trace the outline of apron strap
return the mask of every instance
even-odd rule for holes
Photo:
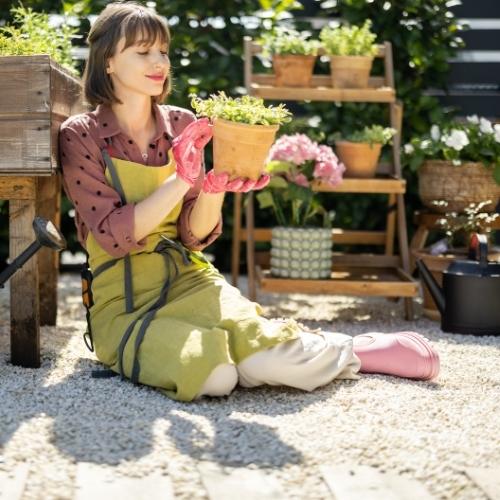
[[[126,307],[126,312],[130,313],[134,311],[133,294],[133,286],[130,253],[124,256],[124,284]],[[102,154],[107,167],[111,174],[113,187],[116,189],[120,196],[122,205],[126,204],[126,197],[116,169],[112,161],[106,148],[103,148]],[[106,138],[107,145],[110,146],[111,142],[110,138]]]
[[[163,255],[165,261],[167,274],[169,270],[169,263],[172,263],[174,270],[174,276],[167,276],[163,285],[158,298],[154,304],[144,313],[144,318],[134,343],[133,364],[130,380],[135,384],[139,383],[140,365],[138,358],[138,352],[147,330],[157,311],[167,303],[167,298],[171,283],[175,280],[179,273],[178,267],[171,252],[173,250],[179,252],[183,259],[183,263],[187,265],[191,262],[188,253],[189,251],[180,243],[161,235],[164,241],[159,242],[154,251]],[[124,351],[127,343],[137,322],[142,316],[140,316],[130,324],[121,340],[118,350],[118,360],[120,375],[124,379],[123,361]]]

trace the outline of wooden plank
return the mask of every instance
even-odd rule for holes
[[[323,294],[350,295],[359,295],[389,297],[416,297],[419,293],[419,285],[416,281],[409,282],[400,280],[396,273],[390,274],[382,274],[379,269],[362,269],[355,273],[349,270],[343,271],[332,271],[331,279],[327,280],[323,279],[316,280],[300,279],[279,278],[271,276],[269,270],[262,270],[257,265],[257,277],[262,291],[288,293]]]
[[[256,469],[223,467],[211,462],[200,462],[198,465],[202,481],[207,491],[210,500],[233,500],[236,498],[239,500],[278,500],[287,498],[283,492],[279,483],[275,478],[261,470]]]
[[[279,87],[269,86],[265,86],[252,83],[249,90],[251,95],[271,100],[289,101],[293,100],[304,101],[349,102],[366,102],[389,103],[394,102],[396,97],[394,89],[387,88],[367,89],[346,89],[326,87],[306,88]]]
[[[59,259],[59,252],[53,249],[46,247],[42,247],[38,253],[39,279],[40,323],[40,325],[56,325],[57,315],[57,290]],[[51,221],[56,227],[60,228],[61,215],[60,211],[61,203],[61,173],[47,177],[37,177],[37,215],[45,218]]]
[[[313,181],[311,184],[313,191],[320,192],[354,193],[375,193],[388,194],[392,193],[397,194],[403,194],[406,190],[406,181],[403,179],[390,178],[386,179],[376,178],[364,179],[344,178],[341,184],[336,186],[332,186],[326,183],[319,181]]]
[[[401,262],[399,256],[382,255],[370,253],[363,253],[351,254],[339,252],[332,252],[332,262],[334,267],[343,267],[347,266],[352,267],[373,267],[380,268],[393,267],[395,268],[399,266]]]
[[[121,500],[168,500],[174,498],[171,480],[166,476],[155,473],[145,477],[133,478],[120,476],[111,469],[103,467],[97,464],[83,462],[78,463],[76,481],[75,500],[108,500],[118,498]]]
[[[25,487],[28,474],[28,464],[23,463],[15,467],[14,471],[6,472],[0,471],[0,500],[21,500]]]
[[[385,242],[385,232],[379,231],[348,230],[337,228],[332,228],[332,241],[336,244],[383,245]],[[263,241],[261,242],[271,241],[272,232],[272,228],[254,228],[254,241]],[[246,232],[246,228],[242,228],[239,236],[241,241],[246,241],[247,237]]]
[[[269,86],[273,87],[275,86],[275,77],[274,73],[256,73],[250,75],[251,80],[248,86],[252,84],[256,84],[260,86]],[[310,88],[316,88],[321,87],[328,88],[332,88],[331,77],[330,75],[312,75]],[[387,87],[384,77],[369,77],[368,88],[372,90],[378,89],[382,87]],[[283,88],[281,87],[274,87],[276,88]]]
[[[337,500],[430,500],[434,498],[421,483],[416,480],[388,472],[384,473],[375,468],[367,466],[342,464],[336,466],[322,465],[320,469],[325,481]]]
[[[488,496],[489,500],[500,500],[500,465],[495,467],[470,467],[464,470],[467,474],[484,492]]]
[[[233,200],[233,223],[232,246],[231,265],[232,285],[237,287],[239,273],[240,257],[241,253],[240,242],[246,240],[246,228],[241,228],[241,193],[234,193]]]
[[[40,364],[39,300],[38,256],[36,252],[10,279],[11,321],[11,362],[15,365],[20,365],[25,367],[38,368]],[[9,204],[9,234],[10,250],[9,255],[12,260],[28,247],[35,239],[32,223],[36,213],[36,200],[27,201],[23,200],[11,200]]]
[[[36,196],[36,182],[33,177],[21,176],[8,176],[0,175],[0,199],[5,200],[34,200]]]

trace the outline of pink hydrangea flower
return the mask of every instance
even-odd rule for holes
[[[269,159],[272,160],[285,161],[300,165],[309,160],[314,160],[318,153],[318,145],[310,139],[304,134],[295,134],[293,135],[284,135],[277,140],[272,147],[269,154]]]
[[[298,185],[305,187],[309,187],[309,182],[306,176],[302,173],[298,173],[294,176],[293,175],[287,176],[290,181]]]

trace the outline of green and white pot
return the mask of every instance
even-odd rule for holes
[[[329,278],[331,274],[332,254],[332,234],[331,229],[316,228],[276,227],[272,229],[271,250],[271,274],[277,277],[307,279]]]

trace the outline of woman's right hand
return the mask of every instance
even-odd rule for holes
[[[202,166],[203,150],[212,137],[212,126],[207,118],[202,118],[191,123],[185,128],[181,134],[173,139],[172,148],[173,155],[176,162],[176,168],[177,176],[181,178],[192,187],[199,175]]]

